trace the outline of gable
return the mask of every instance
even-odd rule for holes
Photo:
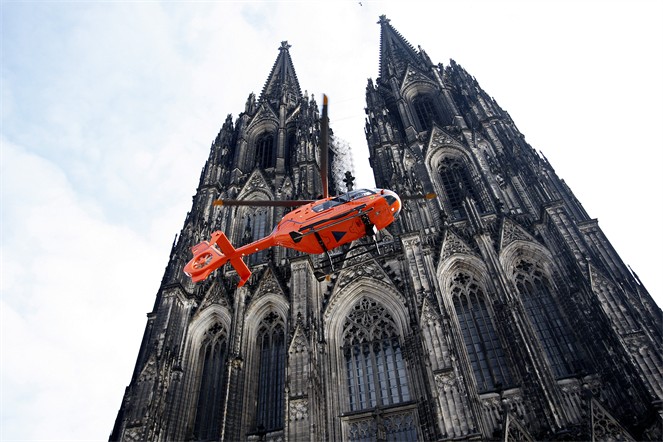
[[[518,240],[529,242],[539,242],[523,228],[509,218],[504,218],[499,235],[498,250],[502,250],[510,244]]]

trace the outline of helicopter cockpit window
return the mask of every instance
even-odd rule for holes
[[[353,200],[361,197],[370,195],[375,193],[376,192],[366,189],[357,189],[359,190],[355,190],[351,191],[344,195],[345,196],[349,198],[349,200]]]
[[[361,197],[367,196],[376,193],[372,191],[367,189],[358,189],[338,196],[331,199],[323,202],[311,208],[315,212],[321,212],[341,204],[357,199]]]

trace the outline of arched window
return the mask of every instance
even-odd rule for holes
[[[343,349],[350,411],[370,409],[378,406],[382,407],[409,401],[410,393],[398,332],[392,318],[385,308],[373,300],[364,297],[353,309],[344,323],[343,332]]]
[[[267,236],[271,228],[269,223],[270,217],[270,208],[260,207],[258,208],[245,208],[243,211],[242,221],[240,225],[242,229],[238,234],[238,240],[236,244],[245,245]],[[248,264],[257,264],[263,262],[267,252],[262,251],[255,254],[250,255],[245,258]]]
[[[424,131],[432,129],[433,122],[437,122],[440,123],[440,115],[431,96],[427,95],[419,95],[413,99],[413,107],[419,124],[420,130]]]
[[[346,421],[345,432],[345,439],[351,442],[381,440],[411,442],[417,440],[419,424],[415,413],[416,405],[412,402],[412,396],[398,328],[394,319],[388,310],[380,303],[368,297],[363,297],[353,307],[343,323],[342,342],[342,361],[345,374],[344,391],[342,395],[346,397],[345,409],[349,411],[351,418]]]
[[[256,419],[256,429],[259,433],[282,429],[284,425],[284,412],[285,362],[286,355],[284,326],[282,320],[276,313],[272,312],[263,319],[258,330],[257,348],[259,353],[258,388]]]
[[[295,130],[289,130],[287,136],[286,141],[285,164],[285,168],[288,172],[294,163],[296,156],[297,139]]]
[[[465,216],[465,210],[463,206],[463,199],[467,194],[476,201],[480,211],[483,211],[482,203],[475,189],[469,172],[462,161],[454,158],[447,157],[442,160],[439,169],[439,171],[446,198],[447,207],[450,212],[449,215],[453,218],[461,218]]]
[[[515,280],[516,286],[525,307],[526,312],[535,330],[548,359],[554,374],[557,378],[569,376],[577,372],[580,367],[577,348],[574,337],[564,320],[558,307],[553,298],[550,285],[540,266],[522,259],[516,267]]]
[[[201,349],[203,364],[194,430],[194,437],[198,440],[217,440],[220,435],[221,411],[223,404],[225,389],[227,350],[227,341],[225,331],[218,322],[207,331]]]
[[[255,166],[262,169],[274,167],[274,137],[272,133],[264,133],[257,139],[256,144],[256,161]]]
[[[450,288],[452,293],[454,306],[471,366],[476,380],[478,391],[482,393],[496,390],[510,386],[512,381],[506,362],[505,354],[493,324],[485,301],[485,297],[482,289],[472,277],[460,271],[454,277]]]

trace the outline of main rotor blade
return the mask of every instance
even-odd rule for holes
[[[429,200],[437,197],[437,195],[436,194],[431,192],[426,194],[406,195],[405,196],[399,195],[399,196],[401,200],[407,200],[424,199]]]
[[[215,206],[239,206],[262,207],[296,207],[317,201],[315,200],[216,200],[211,203]]]
[[[326,94],[323,94],[323,102],[321,123],[320,146],[320,163],[323,198],[327,198],[329,196],[328,185],[328,132],[329,127],[328,112],[328,98]]]

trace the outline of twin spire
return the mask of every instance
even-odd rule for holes
[[[400,78],[404,75],[408,65],[413,65],[426,70],[426,57],[421,50],[417,51],[402,35],[391,26],[389,19],[382,15],[377,23],[381,25],[380,50],[380,62],[379,77],[384,78],[395,76]],[[297,102],[302,96],[301,90],[289,51],[290,46],[287,41],[282,41],[279,49],[279,53],[261,93],[259,101],[266,101],[276,106],[283,102]]]
[[[260,96],[260,101],[266,101],[275,105],[281,104],[282,100],[289,101],[299,101],[302,96],[301,90],[289,52],[290,46],[287,41],[282,41],[279,50],[279,54],[274,64],[263,89]]]
[[[401,79],[405,73],[408,65],[412,65],[424,70],[427,68],[426,63],[427,57],[419,47],[419,52],[396,30],[390,24],[390,20],[385,15],[381,15],[377,23],[381,26],[380,47],[380,62],[379,77],[384,79],[388,77],[395,76]]]

